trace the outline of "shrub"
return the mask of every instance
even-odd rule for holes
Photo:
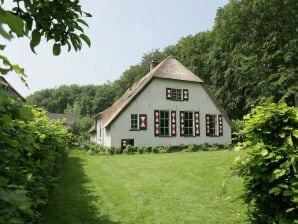
[[[123,151],[123,153],[128,154],[133,154],[135,152],[135,148],[133,146],[129,145],[127,145]]]
[[[145,153],[151,153],[152,151],[152,147],[149,147],[145,146],[144,150],[145,148]]]
[[[120,154],[122,153],[122,151],[120,147],[112,146],[111,149],[111,155]]]
[[[160,153],[160,148],[156,146],[152,148],[152,152],[158,154],[156,153]]]
[[[210,147],[208,143],[203,143],[205,144],[201,144],[199,149],[202,151],[208,151]]]
[[[251,113],[244,117],[245,123],[245,127],[240,131],[240,135],[244,138],[244,142],[238,144],[235,150],[242,149],[246,149],[247,153],[236,160],[236,167],[239,171],[239,175],[244,179],[245,193],[245,199],[249,206],[249,216],[253,222],[260,223],[294,223],[298,218],[298,204],[297,189],[298,183],[297,164],[298,146],[297,148],[298,138],[298,108],[293,108],[289,107],[285,104],[270,104],[266,106],[259,106],[252,110]]]
[[[180,144],[179,147],[179,151],[182,151],[188,147],[183,144]]]
[[[59,172],[66,156],[67,151],[72,144],[74,140],[68,129],[59,122],[49,121],[45,115],[45,111],[20,103],[13,97],[0,93],[0,176],[0,223],[29,223],[38,222],[39,212],[41,208],[45,205],[48,199],[50,191],[57,181]]]
[[[148,151],[148,147],[146,146],[142,146],[137,148],[137,152],[140,154],[147,153]]]
[[[172,146],[169,144],[168,144],[163,147],[163,148],[166,153],[171,153],[172,151]]]
[[[198,151],[196,146],[192,144],[193,145],[189,145],[188,148],[189,153],[190,152],[194,152]]]

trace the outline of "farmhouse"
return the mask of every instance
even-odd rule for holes
[[[106,146],[119,146],[124,147],[129,144],[135,146],[153,146],[189,144],[201,144],[206,143],[231,144],[231,132],[232,124],[224,111],[216,101],[204,85],[203,81],[189,70],[173,57],[169,56],[159,64],[153,61],[150,67],[150,72],[126,91],[122,97],[111,106],[96,116],[94,126],[89,130],[90,134],[90,140],[98,144]]]

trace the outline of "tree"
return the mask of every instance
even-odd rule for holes
[[[84,17],[90,17],[91,15],[83,11],[82,10],[78,0],[63,0],[43,1],[39,0],[35,1],[27,0],[16,0],[9,4],[10,9],[4,9],[4,0],[0,0],[2,5],[0,7],[0,36],[8,40],[16,36],[17,37],[31,36],[30,46],[32,51],[35,53],[35,47],[39,45],[41,38],[45,38],[48,41],[53,41],[53,55],[60,55],[62,45],[63,46],[67,46],[69,52],[72,48],[76,51],[81,49],[83,40],[88,46],[92,45],[89,39],[84,33],[82,26],[88,26],[85,20],[81,19]],[[0,54],[0,59],[2,60],[2,64],[0,67],[0,74],[4,75],[11,71],[13,71],[20,75],[22,80],[24,81],[25,74],[23,69],[17,65],[11,63],[6,56]],[[4,49],[5,45],[0,45],[0,50]]]
[[[231,116],[236,118],[240,118],[249,111],[252,105],[257,105],[264,97],[275,102],[284,101],[294,93],[298,91],[298,37],[296,29],[298,25],[297,15],[298,13],[298,2],[294,0],[284,1],[274,0],[270,1],[258,0],[242,0],[240,1],[232,0],[225,7],[218,10],[213,31],[215,35],[215,42],[212,51],[212,62],[211,78],[215,92],[217,97]]]

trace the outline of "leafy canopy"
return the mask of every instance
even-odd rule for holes
[[[1,0],[0,13],[0,36],[8,40],[12,39],[14,37],[19,37],[30,36],[30,44],[31,50],[35,53],[35,47],[38,46],[43,37],[46,41],[53,41],[53,55],[59,55],[63,46],[67,46],[69,52],[73,48],[75,51],[80,50],[82,46],[82,42],[84,42],[90,47],[91,43],[88,37],[84,33],[83,27],[88,25],[83,18],[92,16],[90,14],[83,11],[82,10],[78,0],[52,0],[39,0],[35,1],[27,0],[16,0],[9,3],[10,9],[4,9],[4,0]],[[0,65],[0,74],[4,75],[11,71],[13,71],[20,75],[24,82],[24,70],[17,65],[11,63],[6,56],[0,54],[0,58],[2,61],[2,65]],[[5,48],[5,44],[0,44],[0,48],[1,52]]]

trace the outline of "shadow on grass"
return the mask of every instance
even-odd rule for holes
[[[90,181],[84,172],[83,166],[85,161],[78,157],[71,155],[67,160],[63,169],[61,181],[56,187],[51,197],[47,206],[44,210],[42,218],[42,223],[45,224],[99,224],[103,223],[107,224],[120,223],[111,221],[108,216],[101,215],[99,209],[94,205],[98,198],[91,193],[93,192],[86,188],[86,186]]]

